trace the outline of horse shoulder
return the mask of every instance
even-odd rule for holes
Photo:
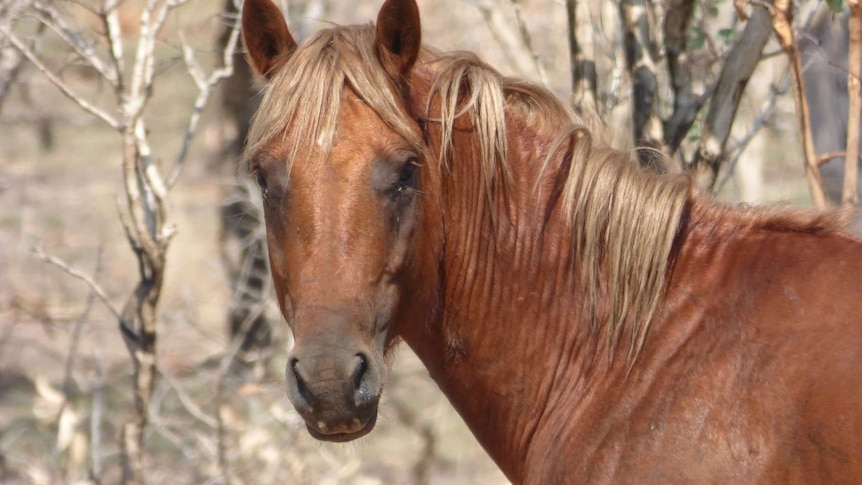
[[[857,404],[862,401],[862,301],[855,295],[862,275],[862,244],[845,236],[786,233],[766,231],[734,240],[718,237],[697,241],[677,260],[665,303],[657,314],[643,352],[627,377],[617,375],[593,386],[587,394],[573,397],[567,409],[560,408],[547,412],[548,422],[537,432],[527,470],[527,483],[618,483],[771,482],[788,478],[839,480],[862,476],[862,411]]]
[[[689,311],[689,318],[696,322],[702,338],[692,338],[686,344],[694,350],[686,363],[697,376],[698,351],[705,382],[716,388],[727,385],[726,404],[712,408],[738,417],[726,427],[727,435],[761,458],[752,462],[762,480],[769,481],[790,476],[839,479],[862,476],[862,409],[858,405],[862,400],[862,300],[858,298],[862,271],[862,242],[841,234],[762,230],[732,242],[722,243],[721,254],[700,267],[711,274],[687,285],[699,311]],[[697,396],[708,400],[711,390]]]

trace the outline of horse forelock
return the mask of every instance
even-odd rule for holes
[[[422,150],[424,146],[420,134],[413,128],[407,115],[389,85],[388,79],[374,52],[374,28],[370,25],[358,26],[339,26],[319,31],[299,47],[266,87],[259,108],[252,121],[246,143],[243,160],[247,163],[273,143],[289,148],[284,156],[288,170],[299,161],[298,156],[314,149],[321,150],[324,160],[332,149],[345,88],[349,88],[361,99],[391,128],[417,150]]]

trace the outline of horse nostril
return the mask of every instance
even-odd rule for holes
[[[367,371],[368,366],[367,359],[361,352],[355,355],[359,361],[354,370],[353,376],[354,389],[358,391],[361,388],[363,379]]]
[[[359,359],[352,376],[354,389],[354,401],[357,406],[363,406],[373,402],[376,395],[373,390],[374,386],[372,382],[369,382],[369,362],[367,357],[362,352],[355,355]]]
[[[297,391],[300,397],[309,407],[312,403],[311,396],[306,386],[299,370],[299,362],[297,358],[292,358],[290,362],[290,366],[296,382]]]

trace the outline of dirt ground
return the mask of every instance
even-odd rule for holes
[[[136,281],[136,266],[116,213],[121,190],[119,136],[71,104],[37,73],[29,69],[0,114],[0,483],[71,483],[85,480],[90,469],[109,484],[118,481],[118,429],[130,409],[131,365],[115,319],[99,301],[88,303],[88,286],[35,256],[35,247],[94,277],[116,306],[121,306]],[[356,443],[338,446],[321,444],[310,439],[286,398],[282,379],[286,352],[278,352],[244,375],[229,377],[220,400],[216,383],[227,344],[224,324],[230,285],[219,260],[218,213],[225,187],[236,181],[219,177],[209,167],[220,148],[217,111],[209,108],[188,162],[170,196],[178,231],[169,251],[169,271],[160,309],[158,352],[162,374],[156,387],[147,442],[149,483],[306,483],[310,484],[473,483],[506,483],[407,347],[399,349],[376,431]],[[424,41],[443,49],[473,49],[502,70],[516,74],[476,9],[464,7],[456,20],[449,1],[423,2]],[[166,62],[150,111],[152,144],[163,167],[171,167],[195,92],[177,61]],[[764,140],[765,199],[808,204],[789,104],[784,103]],[[524,13],[552,87],[564,95],[567,78],[563,26],[565,14],[561,1],[524,1]],[[338,22],[371,21],[379,2],[362,1],[355,9],[334,8],[326,19]],[[98,99],[106,95],[84,73],[68,72],[66,78]],[[737,190],[731,180],[721,197],[734,200]],[[747,108],[755,112],[759,104],[752,99]]]

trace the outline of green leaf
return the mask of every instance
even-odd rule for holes
[[[825,0],[832,12],[838,13],[844,10],[845,6],[845,0]]]
[[[717,37],[723,44],[727,45],[731,43],[734,39],[736,35],[736,31],[733,29],[729,29],[725,28],[727,29],[722,29],[717,32]]]
[[[693,142],[699,141],[701,137],[701,127],[699,122],[694,122],[691,126],[688,131],[687,136],[688,141]]]
[[[688,35],[689,34],[686,48],[689,50],[696,50],[701,48],[705,45],[706,39],[706,35],[702,29],[695,27],[689,29]]]

